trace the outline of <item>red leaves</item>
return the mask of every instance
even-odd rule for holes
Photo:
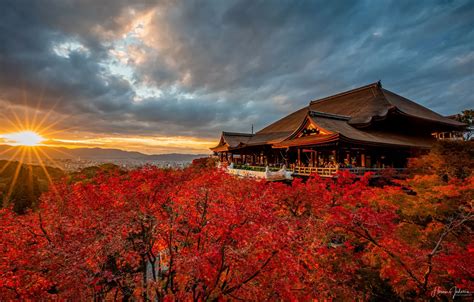
[[[436,286],[455,286],[469,288],[472,284],[472,235],[466,232],[465,223],[471,221],[472,209],[473,179],[440,184],[437,177],[416,177],[400,183],[400,187],[373,188],[368,185],[368,176],[360,180],[349,174],[340,174],[336,181],[314,178],[304,181],[297,179],[290,185],[235,178],[214,169],[195,167],[180,171],[166,171],[151,167],[128,172],[110,171],[72,183],[57,184],[54,190],[42,196],[40,211],[18,216],[7,210],[0,211],[0,297],[7,299],[76,299],[140,297],[153,300],[208,300],[243,299],[248,300],[367,299],[371,293],[380,297],[398,294],[400,298],[413,293],[424,295]]]

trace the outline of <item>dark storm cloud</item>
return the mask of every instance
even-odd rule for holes
[[[216,135],[221,130],[249,131],[251,123],[258,128],[306,104],[311,100],[381,79],[385,87],[423,104],[443,114],[450,114],[473,106],[474,62],[474,3],[470,1],[277,1],[162,1],[0,1],[0,101],[4,104],[15,104],[27,96],[27,106],[36,107],[41,95],[41,106],[46,109],[53,108],[58,114],[70,116],[63,124],[101,133],[187,135],[206,137]],[[130,34],[133,20],[148,15],[143,34]],[[117,65],[118,58],[112,54],[125,46],[124,62]],[[150,95],[142,91],[144,86],[155,89]]]

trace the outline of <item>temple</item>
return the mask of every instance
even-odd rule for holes
[[[232,163],[233,167],[245,169],[251,167],[269,167],[275,170],[284,166],[297,175],[307,175],[315,173],[325,176],[333,176],[338,170],[348,169],[357,174],[389,168],[402,169],[406,167],[408,158],[416,156],[428,150],[436,140],[442,138],[461,139],[466,125],[455,120],[444,117],[414,102],[383,88],[380,82],[368,85],[310,102],[307,106],[296,111],[255,133],[222,132],[218,145],[211,149],[222,163]]]

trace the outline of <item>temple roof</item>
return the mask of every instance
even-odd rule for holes
[[[281,142],[277,143],[272,146],[275,148],[285,148],[295,146],[305,146],[325,143],[332,142],[339,140],[339,134],[328,134],[326,135],[321,135],[309,136],[301,137],[293,139],[285,140]]]
[[[426,126],[435,129],[441,127],[456,130],[463,129],[466,125],[438,114],[427,108],[383,88],[380,82],[371,84],[330,96],[312,101],[306,106],[288,115],[260,130],[255,135],[249,134],[223,132],[221,142],[218,146],[226,145],[231,148],[240,148],[248,146],[262,145],[287,146],[298,144],[304,144],[312,140],[316,143],[316,138],[295,138],[294,134],[308,118],[323,128],[327,129],[338,135],[339,139],[354,142],[416,147],[429,147],[433,142],[431,138],[413,136],[402,133],[393,133],[376,131],[377,127],[368,127],[375,122],[386,119],[390,115],[406,116],[411,119],[423,121]],[[323,141],[327,138],[319,136],[318,141]],[[290,145],[288,140],[294,140]],[[219,151],[212,147],[212,151]]]
[[[379,120],[385,118],[390,111],[395,111],[408,116],[455,127],[461,127],[465,125],[454,120],[445,117],[408,99],[382,88],[380,82],[377,82],[331,96],[316,100],[310,102],[309,106],[310,110],[330,113],[348,116],[350,117],[349,124],[356,126],[362,126],[370,124],[374,120]]]
[[[222,132],[220,140],[218,145],[210,149],[213,151],[226,151],[233,148],[237,148],[238,146],[242,144],[246,144],[254,135],[255,134],[246,133],[226,132]]]
[[[409,135],[384,131],[380,131],[360,129],[352,126],[345,119],[335,116],[314,115],[310,113],[308,116],[312,123],[332,133],[328,135],[312,135],[294,139],[288,139],[274,145],[277,147],[292,146],[296,144],[292,141],[300,140],[299,145],[308,145],[322,143],[332,140],[335,134],[339,140],[363,144],[371,144],[391,146],[401,146],[421,148],[428,148],[434,143],[435,139],[432,137]]]

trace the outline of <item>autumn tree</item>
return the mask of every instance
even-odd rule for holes
[[[294,246],[300,267],[300,282],[310,297],[341,299],[356,297],[363,299],[375,298],[387,300],[412,299],[426,299],[436,287],[449,289],[455,286],[462,288],[472,288],[471,280],[474,267],[468,259],[472,256],[473,235],[471,231],[473,220],[472,202],[474,195],[473,179],[455,180],[447,183],[436,175],[418,176],[399,182],[399,186],[388,186],[381,188],[368,186],[368,177],[358,181],[352,175],[340,174],[336,181],[325,181],[316,177],[304,183],[298,180],[294,182],[292,187],[283,187],[279,194],[283,195],[277,201],[290,220],[293,232],[298,233]]]
[[[409,169],[413,176],[416,175],[436,175],[446,182],[453,179],[464,179],[473,176],[474,166],[474,141],[438,141],[430,151],[429,153],[420,157],[410,160]]]
[[[23,216],[18,216],[5,212],[2,243],[11,262],[2,270],[19,280],[2,294],[12,298],[51,297],[57,296],[68,299],[77,298],[111,299],[118,296],[124,301],[136,297],[161,300],[170,298],[203,300],[235,296],[248,297],[257,295],[268,298],[269,292],[264,288],[255,286],[256,282],[269,284],[268,272],[278,268],[280,262],[277,257],[285,253],[283,238],[278,236],[280,221],[273,214],[271,199],[267,198],[265,183],[256,183],[250,180],[237,180],[219,171],[204,174],[176,171],[164,171],[152,167],[124,174],[105,173],[85,182],[57,184],[52,191],[43,197],[39,211]],[[15,224],[20,228],[24,243],[13,248],[8,243],[16,234]],[[43,286],[30,290],[27,285],[32,275],[41,276]],[[31,243],[40,250],[32,255],[20,252]],[[19,272],[15,267],[23,267]]]
[[[316,176],[307,180],[295,179],[291,185],[236,178],[219,170],[195,166],[182,170],[163,170],[151,166],[131,171],[99,170],[90,175],[56,183],[42,198],[37,210],[18,215],[9,209],[0,211],[0,296],[5,299],[134,300],[153,301],[184,300],[338,300],[377,300],[426,299],[435,287],[472,289],[473,264],[472,207],[474,184],[473,178],[440,177],[436,170],[428,170],[386,187],[369,186],[370,175],[361,178],[342,172],[334,179],[323,179]]]

